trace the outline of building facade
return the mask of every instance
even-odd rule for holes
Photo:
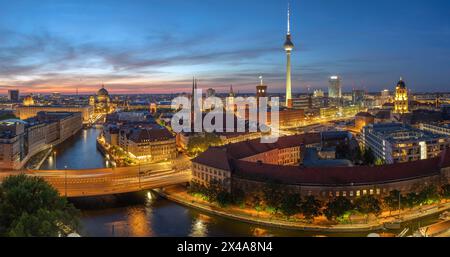
[[[338,76],[331,76],[329,80],[328,95],[329,98],[342,98],[342,89],[341,85],[342,79]]]
[[[411,127],[400,123],[379,123],[369,125],[363,128],[362,133],[362,145],[366,148],[370,148],[373,152],[376,158],[383,160],[386,164],[408,162],[433,158],[439,156],[443,150],[450,146],[450,138],[447,136],[440,135],[417,129]]]
[[[91,122],[94,112],[93,107],[88,105],[74,106],[55,105],[51,106],[39,106],[33,105],[35,106],[20,106],[16,108],[17,114],[19,118],[23,120],[37,116],[38,112],[73,112],[73,113],[77,112],[81,113],[82,121],[86,124]]]
[[[171,160],[175,159],[177,156],[176,139],[168,130],[160,126],[156,125],[151,127],[138,127],[121,129],[119,133],[119,146],[129,154],[133,158],[145,162],[155,162]]]
[[[21,169],[31,157],[42,151],[55,146],[71,137],[80,131],[82,127],[82,119],[80,113],[55,113],[39,112],[36,117],[25,120],[14,119],[1,121],[0,124],[0,169],[9,170],[14,170]]]
[[[264,153],[273,156],[277,149],[284,149],[292,147],[312,145],[320,142],[320,135],[314,134],[306,134],[280,138],[281,142],[263,145],[259,144],[257,140],[220,147],[212,147],[192,161],[192,182],[207,186],[213,181],[221,182],[223,187],[228,191],[241,190],[247,195],[257,195],[263,193],[268,184],[276,183],[293,193],[298,193],[302,196],[312,196],[325,201],[339,196],[346,197],[351,199],[366,195],[372,195],[378,198],[388,195],[391,190],[398,190],[402,193],[416,192],[429,185],[439,185],[449,183],[450,179],[450,151],[445,151],[439,156],[431,159],[377,166],[332,167],[326,168],[308,168],[296,165],[284,165],[274,164],[274,159],[270,158],[264,162]],[[252,159],[257,154],[260,158]]]

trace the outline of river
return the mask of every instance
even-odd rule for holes
[[[316,232],[307,232],[266,227],[236,221],[197,211],[197,210],[185,207],[162,198],[150,191],[127,195],[103,197],[88,199],[74,200],[75,205],[82,210],[81,221],[82,228],[80,232],[81,236],[365,236],[369,233],[331,234]],[[54,156],[49,157],[40,169],[54,169],[56,164],[56,168],[63,169],[65,165],[69,169],[101,168],[110,166],[108,162],[96,148],[96,138],[100,132],[98,128],[83,129],[79,134],[56,148],[56,163]],[[429,224],[436,220],[436,216],[421,220],[421,225]],[[418,222],[410,225],[417,226]]]

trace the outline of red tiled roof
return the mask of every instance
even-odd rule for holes
[[[211,147],[206,151],[204,152],[197,157],[192,160],[193,163],[196,163],[223,170],[231,171],[230,165],[230,157],[227,153],[225,148],[221,147]]]
[[[341,167],[317,168],[306,168],[290,166],[281,166],[248,162],[237,160],[233,161],[233,168],[234,174],[238,177],[262,181],[276,181],[282,183],[296,185],[322,185],[326,186],[349,185],[358,185],[378,183],[384,183],[392,181],[398,181],[421,177],[425,177],[439,174],[440,169],[439,166],[440,158],[435,158],[426,160],[388,165],[371,167],[367,166]]]
[[[265,152],[275,149],[280,149],[292,147],[299,146],[303,144],[311,144],[320,142],[320,133],[311,133],[309,134],[305,134],[290,136],[280,137],[277,142],[270,144],[264,143],[260,143],[261,139],[257,139],[239,142],[234,144],[230,144],[226,146],[227,151],[232,157],[236,159],[240,159],[244,158]]]
[[[247,178],[253,180],[266,181],[271,180],[287,184],[304,185],[322,185],[327,186],[350,185],[359,185],[390,182],[430,176],[438,175],[441,167],[450,167],[450,149],[445,150],[441,157],[430,159],[410,162],[379,166],[330,167],[324,167],[318,168],[311,167],[283,166],[251,162],[243,161],[241,159],[275,149],[280,149],[314,143],[320,142],[320,133],[314,133],[283,137],[279,138],[278,142],[271,144],[266,144],[260,143],[260,139],[251,140],[229,145],[222,147],[211,147],[192,161],[194,162],[224,170],[230,170],[236,177]]]
[[[164,141],[169,140],[174,138],[172,134],[165,128],[161,127],[162,128],[135,128],[131,129],[128,135],[128,138],[132,141],[138,143],[143,142],[147,140],[152,142],[159,141]]]

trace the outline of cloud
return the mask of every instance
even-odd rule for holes
[[[176,71],[171,71],[173,67],[177,68],[184,67],[187,73],[192,68],[201,65],[223,67],[224,70],[231,67],[235,69],[240,66],[245,66],[265,56],[275,53],[280,49],[263,47],[228,47],[224,49],[214,46],[215,42],[220,39],[220,35],[208,34],[208,41],[200,40],[206,35],[197,34],[186,37],[176,36],[165,32],[145,37],[142,43],[135,45],[127,45],[88,41],[81,42],[75,41],[43,31],[32,34],[24,34],[10,30],[0,29],[0,34],[5,40],[0,40],[0,83],[31,91],[34,89],[43,90],[47,87],[50,91],[61,85],[85,85],[89,83],[98,84],[102,81],[107,81],[113,84],[127,84],[129,89],[132,84],[142,84],[141,80],[165,77],[165,80],[157,83],[175,83],[177,79]],[[230,78],[218,78],[210,81],[219,83]],[[239,76],[230,80],[235,82]],[[207,74],[207,70],[201,73]],[[197,72],[202,69],[196,68]]]

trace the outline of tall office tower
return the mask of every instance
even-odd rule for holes
[[[365,91],[363,90],[354,89],[352,93],[352,101],[354,105],[360,106],[364,106],[365,96]]]
[[[394,109],[394,113],[400,114],[404,114],[409,112],[409,108],[408,95],[408,91],[406,86],[401,77],[400,80],[397,84],[395,91],[395,95],[394,104],[395,105]]]
[[[390,98],[390,91],[387,89],[385,89],[381,91],[380,104],[381,105],[385,104],[385,103],[389,102]]]
[[[215,89],[212,88],[208,88],[206,93],[206,97],[214,97],[216,93]]]
[[[338,76],[331,76],[329,80],[328,97],[331,98],[341,98],[342,96],[342,92],[341,83],[342,79]]]
[[[19,102],[19,90],[8,90],[8,100],[12,102]]]
[[[286,107],[291,108],[292,106],[292,98],[291,77],[291,53],[294,47],[294,44],[292,43],[290,29],[290,6],[288,6],[287,21],[287,29],[286,40],[284,44],[284,48],[286,53],[287,60],[286,77],[286,97],[285,95],[286,101]]]

